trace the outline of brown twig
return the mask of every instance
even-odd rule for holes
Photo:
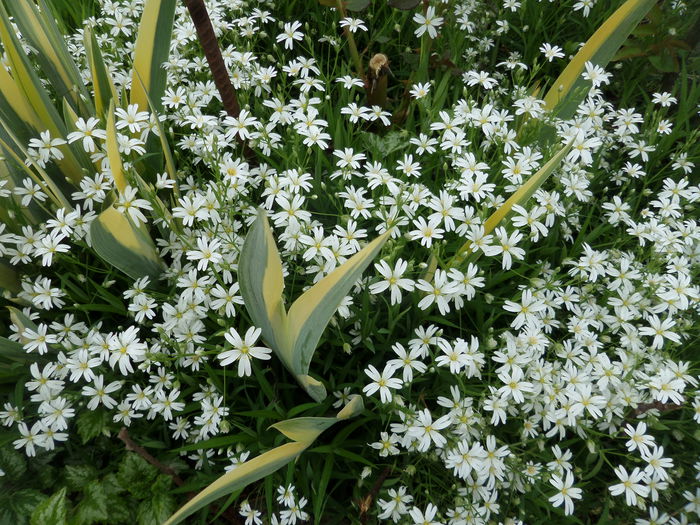
[[[387,478],[393,471],[392,467],[386,467],[382,472],[366,497],[359,502],[360,511],[360,515],[359,517],[360,521],[363,525],[367,523],[368,517],[368,512],[382,485]]]
[[[117,436],[120,440],[124,442],[126,449],[135,452],[149,463],[154,466],[163,473],[171,477],[177,486],[182,486],[184,482],[171,467],[163,464],[142,447],[134,442],[130,437],[126,428],[122,427]]]
[[[221,96],[224,108],[230,117],[237,118],[240,112],[240,107],[224,61],[217,40],[212,23],[203,0],[184,0],[196,29],[199,41],[203,49],[217,88]]]
[[[134,442],[129,435],[126,428],[122,427],[117,436],[124,443],[127,450],[135,452],[149,463],[157,468],[161,472],[171,477],[177,486],[183,486],[184,482],[171,467],[163,464],[142,447]],[[221,512],[221,516],[227,519],[230,523],[237,524],[243,523],[242,518],[230,507]],[[211,504],[210,511],[214,514],[218,514],[220,510],[219,506]],[[187,494],[188,499],[192,499],[197,493],[191,492]]]

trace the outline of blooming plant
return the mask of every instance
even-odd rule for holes
[[[675,42],[676,69],[658,73],[631,52],[649,23],[682,39],[699,4],[690,0],[563,1],[267,0],[94,0],[90,16],[69,24],[52,2],[0,0],[0,284],[3,305],[0,355],[0,523],[419,523],[477,524],[496,523],[692,523],[700,520],[699,380],[700,238],[699,224],[700,92],[697,57]]]

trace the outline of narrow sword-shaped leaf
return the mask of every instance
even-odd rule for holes
[[[283,302],[284,282],[280,256],[264,210],[258,209],[258,216],[249,231],[244,242],[239,261],[238,275],[241,294],[249,314],[255,325],[261,329],[264,338],[289,370],[293,370],[292,356],[285,337],[286,312]]]
[[[299,456],[310,444],[300,442],[295,442],[282,445],[260,455],[240,465],[234,470],[224,475],[200,492],[167,520],[163,525],[174,525],[180,522],[198,510],[219,498],[227,495],[265,477],[281,468]]]
[[[557,79],[544,97],[545,105],[547,109],[555,111],[556,116],[565,119],[570,118],[575,112],[576,108],[586,94],[586,82],[581,76],[587,62],[591,62],[601,67],[605,67],[621,46],[634,28],[655,4],[657,0],[628,0],[607,19],[578,52]]]
[[[147,231],[143,225],[136,227],[132,222],[113,207],[108,207],[90,224],[90,233],[92,246],[100,257],[134,279],[146,276],[156,279],[163,270],[163,264]]]
[[[173,0],[147,0],[145,4],[138,30],[138,35],[136,40],[130,99],[131,103],[139,105],[140,110],[147,111],[149,107],[148,100],[149,95],[157,112],[162,111],[162,97],[165,87],[167,72],[162,66],[168,59],[174,19],[175,9],[177,2]]]
[[[174,525],[180,522],[193,513],[217,499],[229,494],[265,477],[297,458],[305,449],[309,447],[322,432],[337,422],[355,416],[363,410],[362,396],[355,396],[344,409],[339,412],[336,417],[320,417],[296,418],[280,422],[271,426],[295,441],[275,448],[240,465],[234,470],[222,476],[199,493],[167,520],[163,525]]]
[[[0,2],[0,38],[6,53],[12,74],[12,81],[7,88],[4,84],[8,79],[8,75],[4,75],[0,80],[0,89],[5,97],[11,96],[10,103],[18,101],[19,96],[25,100],[19,104],[23,115],[31,119],[23,121],[26,126],[24,132],[36,138],[42,131],[47,130],[55,137],[65,137],[65,126],[45,89],[42,85],[19,41],[10,22],[4,5]],[[76,184],[82,179],[83,173],[79,163],[70,147],[62,149],[64,153],[64,158],[57,162],[61,169],[62,175]],[[10,126],[15,127],[17,122],[9,121]],[[30,113],[26,109],[27,104],[33,109]]]
[[[102,118],[109,107],[112,101],[118,101],[117,93],[111,75],[106,66],[98,45],[96,38],[91,28],[88,25],[84,30],[84,44],[87,60],[91,71],[94,94],[96,114],[98,118]]]
[[[33,1],[6,1],[5,4],[12,15],[23,37],[38,52],[34,55],[42,70],[48,78],[59,99],[67,97],[74,110],[86,118],[92,113],[92,109],[89,105],[91,99],[85,87],[79,71],[65,44],[65,38],[61,33],[49,8],[44,0],[36,0],[38,5]]]
[[[293,371],[300,375],[306,375],[317,344],[328,323],[343,299],[360,277],[362,273],[379,252],[391,233],[386,232],[374,240],[336,269],[305,292],[295,301],[289,310],[287,324],[289,332],[289,341],[292,342]]]
[[[8,291],[12,293],[16,293],[20,291],[21,287],[20,283],[19,276],[15,270],[10,266],[1,261],[0,262],[0,288]]]
[[[510,214],[514,205],[519,205],[523,206],[534,193],[547,179],[551,174],[559,165],[570,149],[572,145],[567,145],[558,152],[543,166],[513,193],[487,220],[484,224],[484,233],[486,235],[493,231],[500,222]],[[471,251],[471,244],[468,240],[462,246],[447,266],[451,267],[460,264]]]

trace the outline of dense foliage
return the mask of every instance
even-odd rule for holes
[[[225,112],[187,8],[177,3],[162,97],[134,103],[134,49],[145,0],[97,0],[83,23],[58,10],[61,28],[78,28],[64,39],[92,102],[85,104],[57,85],[18,26],[16,35],[65,127],[63,136],[44,128],[20,145],[9,121],[9,94],[0,90],[0,285],[3,305],[0,355],[0,523],[160,523],[220,476],[289,440],[269,426],[291,418],[335,416],[355,394],[364,397],[364,411],[337,423],[287,465],[191,515],[187,523],[537,523],[685,524],[700,520],[699,270],[700,80],[692,35],[699,4],[677,0],[654,5],[609,63],[586,62],[564,109],[544,97],[576,52],[623,3],[594,0],[325,1],[206,0],[241,113]],[[382,249],[340,302],[300,380],[244,302],[239,267],[244,239],[266,214],[280,255],[286,306],[387,231]],[[137,258],[103,248],[126,231],[135,233]],[[1,64],[18,83],[17,62],[6,51]],[[106,67],[102,77],[89,48],[92,36]],[[523,196],[523,185],[537,176],[543,184]],[[74,157],[83,168],[76,178],[65,170]],[[330,395],[317,395],[304,381],[320,382]],[[127,227],[108,230],[110,212]]]

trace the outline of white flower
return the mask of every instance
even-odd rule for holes
[[[128,214],[128,216],[136,225],[147,222],[146,216],[140,211],[141,209],[148,210],[152,210],[153,209],[149,202],[144,199],[136,198],[138,189],[127,185],[123,193],[120,193],[116,208],[121,214]]]
[[[555,495],[550,497],[549,500],[555,507],[560,507],[564,502],[565,510],[565,515],[572,515],[574,508],[574,504],[573,499],[581,499],[582,490],[572,486],[574,482],[574,478],[571,472],[569,470],[566,475],[566,479],[565,481],[557,475],[552,475],[550,482],[558,491]]]
[[[413,280],[401,277],[407,269],[408,263],[401,259],[397,259],[394,269],[392,270],[390,266],[383,260],[374,265],[377,271],[381,274],[384,279],[377,283],[372,284],[369,289],[371,294],[376,294],[380,293],[388,288],[391,292],[391,304],[399,304],[402,299],[401,289],[411,292],[414,288],[414,284]]]
[[[413,21],[420,25],[415,31],[416,37],[420,37],[427,31],[431,39],[437,38],[437,28],[443,24],[444,20],[442,17],[435,17],[435,8],[432,6],[428,6],[425,16],[417,12],[413,17]]]
[[[363,388],[363,392],[368,395],[373,395],[378,389],[382,403],[387,403],[391,401],[392,395],[390,388],[397,389],[401,388],[403,384],[402,379],[394,378],[392,376],[395,370],[393,366],[386,365],[381,374],[379,372],[374,366],[370,365],[365,369],[365,373],[374,381]]]
[[[223,260],[223,256],[217,251],[222,242],[216,239],[209,240],[203,237],[199,237],[197,240],[198,249],[187,251],[187,258],[191,261],[198,261],[197,270],[206,270],[209,263],[216,264]]]
[[[418,99],[425,97],[429,93],[430,89],[430,84],[426,82],[427,83],[418,83],[414,84],[410,90],[410,94],[413,98]]]
[[[359,29],[363,31],[367,31],[367,28],[362,20],[347,17],[340,20],[340,26],[348,29],[351,33],[355,33]]]
[[[95,138],[106,139],[106,131],[95,127],[99,124],[99,120],[91,116],[86,122],[83,118],[79,118],[75,125],[78,130],[68,134],[67,138],[69,143],[72,143],[78,140],[82,140],[83,147],[86,152],[93,153],[96,148],[94,140]]]
[[[276,40],[278,42],[284,42],[285,49],[292,49],[295,41],[301,41],[305,35],[301,32],[297,31],[302,25],[299,21],[295,21],[292,23],[284,23],[284,32],[277,35]]]
[[[659,104],[663,107],[668,107],[672,105],[677,103],[677,98],[673,97],[671,93],[665,92],[660,93],[654,93],[652,97],[652,103]]]
[[[409,427],[406,433],[408,436],[412,436],[418,438],[418,444],[417,449],[422,452],[427,451],[430,446],[431,440],[437,448],[441,448],[447,443],[447,439],[438,432],[450,425],[451,417],[449,414],[441,417],[433,422],[432,415],[428,409],[424,409],[417,414],[413,425]]]
[[[443,315],[450,311],[449,302],[459,290],[459,284],[448,280],[447,272],[437,269],[432,283],[422,279],[417,282],[416,288],[428,294],[418,303],[418,307],[424,310],[434,303],[436,303],[441,314]]]
[[[131,326],[126,330],[117,334],[113,334],[108,338],[107,342],[110,353],[109,358],[109,364],[113,369],[117,363],[121,373],[126,376],[134,372],[131,362],[133,361],[137,363],[143,361],[145,357],[147,349],[147,345],[139,341],[138,336],[138,330],[135,326]]]
[[[636,466],[630,475],[623,466],[618,466],[614,470],[621,483],[610,486],[609,489],[612,495],[616,496],[624,493],[627,505],[632,506],[638,504],[638,498],[645,498],[649,493],[649,487],[640,483],[648,480],[647,475]]]
[[[523,393],[528,393],[533,391],[533,387],[532,383],[522,380],[524,376],[522,369],[516,366],[513,366],[510,374],[504,371],[498,374],[498,378],[506,385],[498,389],[499,394],[505,399],[507,399],[512,396],[515,401],[519,403],[524,402],[524,398]]]
[[[432,245],[433,239],[442,239],[443,235],[444,229],[438,227],[441,221],[433,219],[426,222],[425,218],[419,217],[413,221],[413,226],[417,228],[408,232],[408,238],[411,240],[419,240],[422,245],[428,248]]]
[[[646,326],[639,328],[639,334],[642,335],[654,336],[651,347],[654,349],[659,349],[663,346],[664,338],[668,339],[676,343],[680,343],[680,337],[674,332],[668,330],[676,324],[674,320],[670,317],[669,317],[662,321],[656,315],[652,315],[648,320],[650,326],[646,327]]]
[[[558,46],[553,46],[549,43],[545,43],[540,46],[539,50],[543,53],[546,59],[550,62],[555,58],[562,58],[565,56],[562,49]]]
[[[238,375],[241,377],[246,376],[250,376],[252,372],[251,365],[251,357],[263,360],[269,360],[272,351],[265,347],[253,347],[261,333],[261,328],[250,327],[246,332],[242,339],[237,331],[232,327],[224,334],[225,339],[234,347],[230,350],[227,350],[222,352],[217,356],[223,366],[233,363],[238,360]]]

